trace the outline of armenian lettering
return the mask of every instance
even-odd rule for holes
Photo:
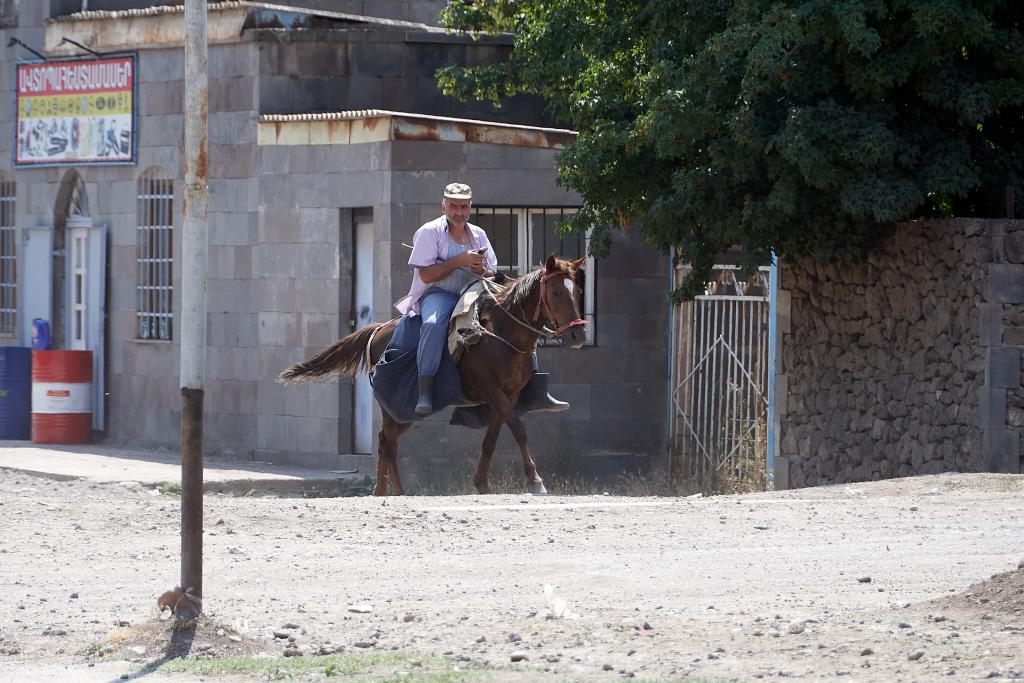
[[[92,59],[56,60],[18,64],[17,69],[17,111],[15,161],[16,165],[133,163],[135,154],[135,106],[136,62],[133,55]]]

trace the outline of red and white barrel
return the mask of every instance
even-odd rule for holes
[[[36,443],[57,444],[81,444],[90,442],[92,435],[92,351],[47,351],[33,350],[32,358],[32,441]]]

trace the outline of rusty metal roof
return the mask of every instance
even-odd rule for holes
[[[164,5],[138,9],[116,10],[91,10],[62,15],[51,18],[50,22],[58,23],[62,22],[128,18],[165,15],[172,14],[184,14],[184,5]],[[250,4],[244,0],[224,0],[211,2],[208,6],[209,11],[218,11],[239,8]]]
[[[258,143],[262,145],[342,144],[391,140],[463,142],[471,142],[557,149],[575,137],[576,132],[566,129],[550,128],[375,109],[366,109],[323,113],[280,115],[262,115],[259,119]],[[388,119],[387,126],[381,127],[380,119]]]
[[[210,12],[243,9],[252,10],[246,28],[304,28],[302,18],[312,18],[349,23],[367,24],[382,27],[431,32],[448,33],[446,28],[413,22],[330,11],[303,8],[249,0],[222,0],[210,2],[208,8]],[[184,14],[184,5],[166,5],[139,9],[117,10],[94,10],[57,16],[48,21],[53,23],[127,19],[179,14]]]
[[[567,129],[549,128],[499,122],[457,118],[380,109],[362,109],[335,112],[292,114],[271,114],[261,115],[259,121],[263,123],[298,121],[324,121],[387,117],[398,117],[464,124],[474,124],[575,135],[574,131]]]

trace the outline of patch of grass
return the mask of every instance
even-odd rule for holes
[[[333,655],[296,657],[230,657],[211,659],[172,659],[159,664],[153,668],[166,673],[186,673],[194,676],[217,675],[252,675],[269,680],[280,680],[320,672],[330,677],[343,675],[347,680],[388,681],[415,681],[419,683],[456,683],[478,678],[482,672],[481,667],[468,663],[459,663],[459,671],[453,671],[451,662],[441,658],[419,658],[400,652],[371,652]],[[396,669],[410,672],[402,677],[397,674]],[[422,663],[422,667],[411,666],[416,659]],[[372,678],[351,678],[360,676],[372,676]]]
[[[80,652],[79,654],[83,656],[91,656],[97,653],[103,646],[103,644],[99,642],[91,644]]]
[[[715,679],[703,677],[688,677],[686,678],[656,679],[640,678],[630,679],[631,683],[738,683],[738,679]]]
[[[359,683],[462,683],[475,680],[486,680],[485,673],[479,670],[441,671],[433,671],[419,672],[414,670],[405,675],[374,676],[366,679],[353,679]]]
[[[182,494],[182,489],[180,483],[165,483],[158,486],[157,489],[161,494],[180,498]]]

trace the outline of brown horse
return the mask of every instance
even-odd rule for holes
[[[493,452],[502,424],[508,424],[520,448],[528,487],[533,494],[545,494],[546,490],[529,450],[527,431],[514,409],[519,394],[532,376],[531,354],[542,336],[560,336],[568,348],[579,349],[586,340],[584,323],[579,314],[579,289],[574,278],[586,260],[568,261],[551,255],[543,266],[500,288],[493,297],[487,297],[481,307],[481,323],[489,333],[463,353],[458,365],[463,393],[470,402],[490,404],[490,419],[473,483],[480,493],[489,493],[488,472]],[[355,375],[361,370],[369,372],[383,353],[398,323],[398,317],[385,323],[372,323],[336,342],[316,356],[281,373],[281,380],[295,382],[341,374]],[[379,433],[377,479],[372,495],[387,495],[389,480],[394,495],[404,495],[397,467],[398,440],[413,423],[399,423],[382,409],[382,428]]]

